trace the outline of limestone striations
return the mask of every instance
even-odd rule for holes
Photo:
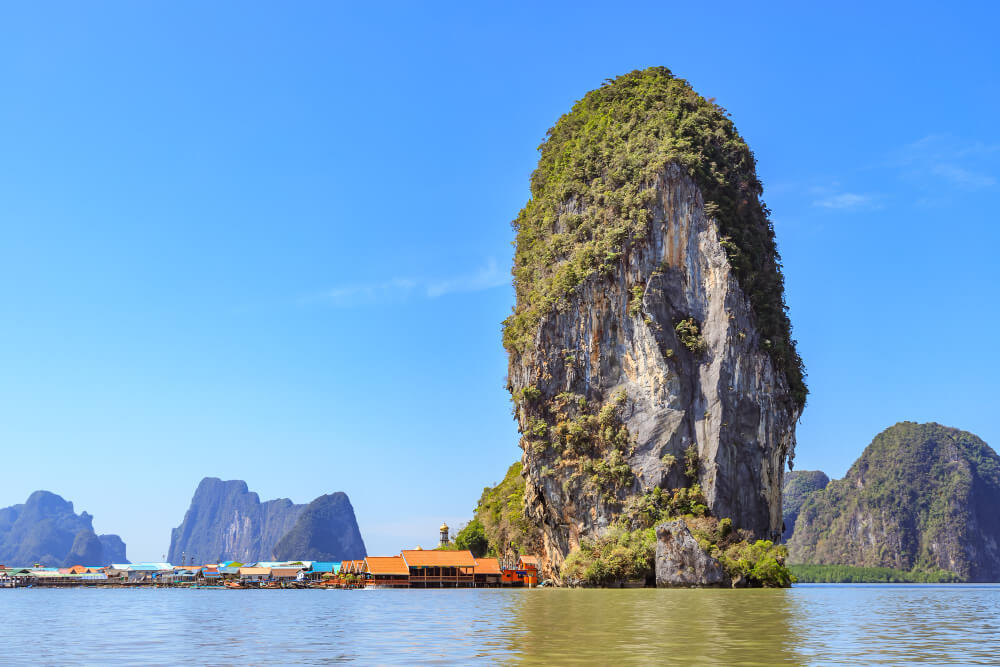
[[[97,535],[92,527],[93,517],[86,512],[76,514],[72,503],[49,491],[36,491],[22,504],[0,509],[0,563],[20,566],[38,564],[53,567],[79,565],[98,566],[125,562],[125,544],[118,535]]]
[[[291,543],[306,549],[289,557],[320,561],[342,543],[347,549],[346,559],[364,557],[364,548],[351,505],[343,493],[323,496],[310,505],[297,505],[286,499],[270,500],[262,503],[256,493],[249,491],[246,482],[239,480],[223,481],[217,478],[204,478],[199,485],[181,525],[172,531],[168,559],[172,563],[234,560],[242,562],[253,562],[272,559],[277,545],[291,532]],[[306,525],[298,525],[308,509]],[[353,555],[358,548],[361,554]]]
[[[602,535],[630,504],[658,487],[666,490],[699,485],[711,512],[760,537],[776,538],[782,531],[781,493],[784,467],[794,451],[794,428],[806,398],[801,369],[790,333],[773,236],[753,170],[753,157],[723,113],[661,67],[626,75],[589,94],[552,129],[532,181],[532,200],[514,223],[518,233],[514,272],[518,303],[505,324],[505,344],[509,352],[508,380],[522,437],[526,512],[540,530],[545,569],[552,574],[581,539]]]

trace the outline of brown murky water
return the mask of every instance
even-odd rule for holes
[[[818,585],[780,590],[508,590],[403,591],[43,590],[0,590],[0,664],[319,664],[356,661],[366,664],[406,663],[623,664],[1000,664],[1000,586]]]

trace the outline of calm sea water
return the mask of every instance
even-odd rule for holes
[[[1000,585],[801,585],[789,590],[555,590],[350,591],[104,590],[0,590],[0,664],[311,664],[356,661],[364,664],[489,662],[543,664],[903,664],[916,663],[1000,664]]]

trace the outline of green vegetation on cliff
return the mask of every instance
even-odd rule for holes
[[[656,525],[677,518],[683,518],[693,536],[708,555],[718,560],[730,578],[750,586],[787,587],[792,581],[791,574],[785,565],[787,549],[765,540],[754,540],[748,531],[735,530],[730,519],[719,519],[709,516],[705,500],[697,484],[691,487],[664,491],[658,488],[629,502],[618,521],[602,536],[593,540],[585,540],[567,556],[560,573],[564,581],[596,586],[606,586],[628,581],[641,581],[649,585],[655,582]]]
[[[529,553],[534,551],[538,544],[537,530],[524,514],[525,481],[522,476],[522,463],[516,462],[508,470],[504,478],[497,486],[485,488],[475,511],[475,520],[468,525],[478,523],[488,543],[488,553],[501,556],[510,548],[520,553]],[[469,534],[468,539],[473,540],[475,535]],[[465,539],[461,532],[458,537]],[[479,529],[474,527],[472,533]]]
[[[587,401],[582,395],[565,392],[558,394],[548,403],[533,403],[526,407],[533,416],[524,438],[525,446],[536,456],[549,455],[549,463],[543,467],[541,474],[546,477],[558,471],[563,476],[565,489],[576,488],[588,495],[595,501],[600,498],[609,503],[617,503],[619,491],[631,488],[635,475],[625,460],[634,448],[634,441],[621,419],[621,411],[626,399],[625,391],[620,391],[608,402],[602,405]]]
[[[803,504],[788,546],[793,563],[892,568],[909,572],[935,573],[947,569],[965,581],[1000,581],[1000,554],[995,546],[1000,539],[1000,458],[987,444],[973,434],[933,423],[902,422],[878,434],[842,480],[831,481],[824,489],[810,493]]]
[[[842,565],[815,565],[793,564],[788,566],[796,581],[803,583],[955,583],[962,580],[954,573],[941,570],[926,572],[906,571],[882,567],[858,567]]]
[[[695,93],[688,83],[661,66],[623,75],[590,92],[550,129],[531,181],[531,198],[512,224],[517,234],[513,274],[517,300],[514,312],[504,322],[504,346],[510,351],[524,352],[529,348],[539,321],[553,308],[565,307],[567,295],[590,275],[610,273],[631,245],[642,241],[651,224],[656,180],[667,165],[676,162],[695,180],[704,195],[706,212],[717,221],[730,264],[753,309],[762,342],[780,372],[784,373],[798,407],[804,405],[807,393],[802,362],[796,350],[784,300],[783,279],[768,210],[761,201],[762,187],[756,175],[754,156],[721,107]]]

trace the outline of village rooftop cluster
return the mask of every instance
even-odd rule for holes
[[[427,588],[532,587],[538,584],[539,560],[537,556],[511,554],[503,558],[476,558],[469,550],[456,550],[450,542],[448,524],[441,524],[439,549],[433,550],[414,549],[401,551],[399,555],[330,562],[304,560],[245,563],[231,561],[214,564],[173,566],[169,563],[114,564],[104,567],[78,565],[63,568],[35,567],[8,568],[0,564],[0,588],[80,586],[135,586],[244,589],[251,588]]]
[[[0,566],[0,587],[125,586],[243,588],[433,588],[535,586],[538,582],[538,557],[521,555],[504,566],[498,558],[475,558],[470,551],[412,549],[402,551],[399,556],[375,557],[338,562],[302,561],[262,562],[246,564],[232,561],[198,566],[174,566],[169,563],[114,564],[104,567],[77,566],[62,568],[33,567],[13,568]]]

